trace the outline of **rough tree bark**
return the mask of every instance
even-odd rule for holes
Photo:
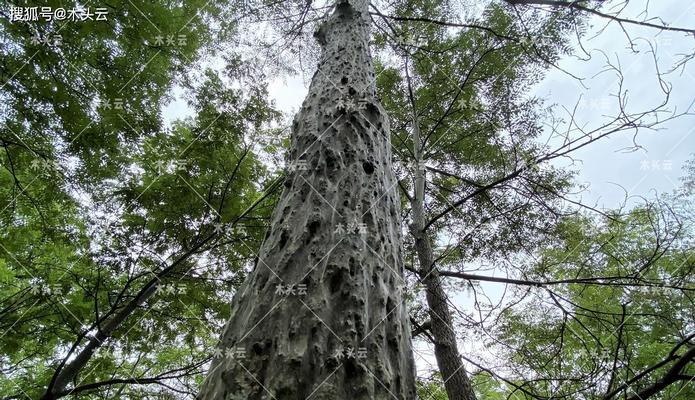
[[[415,373],[408,316],[403,299],[403,268],[396,179],[392,171],[388,119],[375,94],[374,72],[369,49],[369,19],[366,0],[338,0],[333,11],[316,34],[322,49],[322,57],[306,98],[293,124],[288,176],[254,269],[235,297],[230,319],[225,327],[217,352],[198,398],[207,399],[409,399],[415,399]]]
[[[435,352],[435,356],[449,400],[476,400],[476,396],[471,385],[458,350],[453,322],[451,317],[446,295],[441,283],[441,279],[435,266],[431,240],[425,229],[425,184],[426,180],[424,164],[421,148],[419,123],[407,64],[406,72],[412,116],[413,130],[413,150],[415,165],[414,194],[411,201],[412,219],[410,230],[415,240],[415,248],[418,258],[419,265],[418,274],[421,278],[426,290],[426,297],[430,321],[430,330]]]
[[[422,278],[426,291],[426,297],[430,319],[430,330],[433,342],[438,367],[440,371],[449,400],[476,400],[476,396],[472,387],[457,347],[454,327],[447,301],[447,296],[442,287],[441,280],[433,261],[432,247],[428,236],[422,230],[418,231],[415,224],[415,245],[420,265],[419,274]]]

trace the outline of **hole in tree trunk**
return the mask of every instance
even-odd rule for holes
[[[326,166],[328,170],[330,170],[334,169],[336,160],[329,154],[327,155],[326,156]]]
[[[281,234],[279,245],[280,249],[284,248],[288,238],[287,236],[287,232],[283,230]]]
[[[366,161],[362,163],[363,170],[368,174],[372,174],[374,171],[374,165],[370,162]]]
[[[344,363],[346,382],[348,382],[353,378],[357,378],[361,371],[360,370],[357,366],[356,360],[355,359],[347,358],[344,362]]]
[[[320,222],[315,220],[315,221],[310,222],[308,226],[309,239],[313,237],[316,233],[318,229],[320,226]]]
[[[336,270],[331,276],[329,283],[330,292],[333,293],[339,292],[338,291],[342,285],[343,280],[342,273],[340,270]]]

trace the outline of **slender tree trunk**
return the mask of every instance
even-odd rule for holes
[[[430,319],[430,329],[438,367],[442,376],[447,394],[449,400],[477,400],[469,380],[457,347],[455,331],[447,302],[447,296],[441,285],[441,279],[435,266],[431,240],[424,229],[425,221],[424,201],[425,197],[425,173],[424,162],[421,157],[421,149],[419,123],[410,81],[410,77],[407,73],[408,66],[406,63],[406,72],[412,113],[414,157],[416,166],[414,183],[415,189],[411,204],[413,222],[411,228],[411,232],[415,239],[415,247],[419,263],[419,274],[422,278],[426,291],[426,297]]]
[[[434,349],[438,367],[442,376],[447,394],[449,400],[476,400],[476,396],[471,385],[458,350],[454,328],[445,292],[442,287],[440,277],[435,267],[433,266],[428,269],[424,268],[420,270],[420,275],[424,277],[423,282],[426,289],[426,296],[430,318],[430,327],[431,335],[434,340]],[[422,239],[416,239],[416,249],[421,267],[432,264],[432,248],[428,237],[424,234]]]
[[[284,190],[274,211],[270,230],[261,248],[256,266],[235,297],[230,318],[223,332],[220,344],[198,398],[207,399],[405,399],[415,399],[414,369],[408,316],[402,295],[403,275],[398,199],[391,164],[388,118],[375,95],[374,74],[369,48],[369,18],[366,0],[337,1],[334,11],[315,35],[322,47],[322,58],[303,105],[294,122],[289,157],[294,167],[288,173]]]

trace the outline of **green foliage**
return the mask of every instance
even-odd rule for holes
[[[471,382],[475,389],[477,398],[488,400],[503,400],[508,398],[505,385],[500,383],[499,380],[489,374],[490,373],[481,372],[472,376]]]
[[[440,218],[429,228],[430,234],[449,237],[467,245],[444,249],[441,265],[455,266],[463,262],[500,258],[524,248],[530,249],[555,222],[557,214],[562,213],[559,200],[571,187],[572,172],[532,163],[549,150],[538,143],[547,113],[540,100],[527,95],[528,89],[540,79],[551,62],[570,50],[567,37],[571,28],[581,29],[581,23],[574,15],[561,13],[544,19],[539,14],[525,15],[523,20],[534,21],[530,31],[511,8],[492,2],[477,23],[490,29],[454,28],[430,22],[434,20],[446,21],[449,13],[446,3],[412,1],[396,7],[388,13],[402,19],[381,27],[375,38],[383,61],[377,64],[377,83],[384,106],[392,119],[392,141],[402,187],[412,193],[412,179],[415,167],[413,160],[413,116],[405,68],[409,69],[418,124],[421,133],[422,159],[427,177],[427,216],[431,219],[446,211],[445,218]],[[472,193],[487,185],[502,180],[499,184],[477,195]],[[522,173],[507,180],[510,175],[521,168]],[[393,62],[393,53],[400,57]]]
[[[68,362],[121,311],[134,301],[143,287],[154,280],[159,289],[139,305],[96,350],[74,381],[73,387],[99,386],[79,392],[82,397],[170,398],[175,391],[156,385],[98,385],[109,380],[158,377],[185,393],[195,389],[218,336],[217,328],[226,320],[232,293],[250,267],[268,215],[277,183],[260,160],[255,146],[268,142],[271,126],[280,115],[270,107],[262,84],[231,90],[245,65],[230,65],[228,79],[208,70],[197,85],[186,76],[201,57],[216,51],[233,33],[234,4],[191,0],[175,3],[163,2],[119,1],[109,3],[107,21],[2,22],[2,105],[0,191],[0,363],[2,367],[0,395],[40,398],[68,355]],[[167,129],[160,114],[175,83],[187,87],[195,117],[177,121]],[[74,4],[43,2],[39,5],[69,8]]]
[[[418,398],[424,399],[437,400],[448,400],[446,392],[441,382],[429,381],[418,380],[416,383],[416,389]]]
[[[625,215],[614,214],[603,220],[581,217],[567,219],[558,226],[559,240],[543,251],[542,256],[529,273],[529,280],[559,282],[539,289],[536,295],[524,301],[524,306],[506,311],[498,332],[500,340],[507,344],[509,362],[526,367],[519,369],[517,380],[535,380],[529,386],[534,392],[585,399],[600,398],[629,381],[628,397],[647,387],[666,374],[674,359],[659,368],[653,368],[671,355],[681,356],[689,347],[676,346],[692,333],[695,323],[692,314],[683,311],[692,308],[691,285],[693,248],[687,242],[693,231],[685,228],[679,215],[667,204],[658,204],[634,209]],[[666,387],[653,398],[659,399],[685,399],[693,396],[692,387],[683,382]],[[653,369],[645,378],[630,382],[638,374]],[[686,367],[682,375],[692,375],[692,367]]]

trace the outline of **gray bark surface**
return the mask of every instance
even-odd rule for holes
[[[453,323],[447,301],[447,296],[441,285],[441,278],[434,267],[429,272],[425,270],[421,275],[425,276],[423,280],[426,290],[426,296],[431,323],[430,328],[431,335],[434,340],[435,357],[440,371],[449,400],[476,400],[475,394],[458,351]],[[426,237],[425,239],[416,241],[417,252],[421,261],[432,260],[431,245]]]
[[[271,227],[261,248],[256,266],[235,296],[230,319],[224,329],[216,356],[199,394],[198,399],[415,399],[415,373],[408,316],[403,296],[403,268],[400,226],[400,210],[392,168],[388,118],[375,95],[374,72],[369,49],[369,20],[366,1],[338,1],[335,8],[316,35],[322,47],[322,57],[306,98],[293,124],[289,169],[284,189],[272,217]]]

